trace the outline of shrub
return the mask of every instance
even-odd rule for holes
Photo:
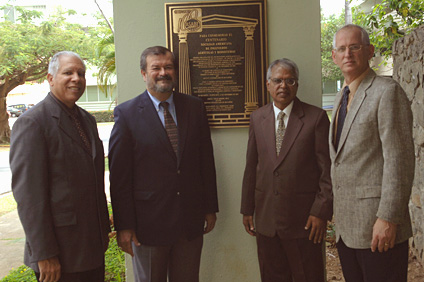
[[[19,281],[32,282],[37,282],[35,275],[31,268],[28,267],[24,265],[16,269],[12,269],[4,278],[0,280],[0,282],[15,282]]]
[[[113,111],[111,110],[106,110],[104,111],[89,111],[89,113],[95,117],[97,123],[106,122],[113,122],[114,120],[113,115]]]

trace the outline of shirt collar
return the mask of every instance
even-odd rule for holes
[[[78,116],[79,111],[78,113],[77,107],[75,104],[73,108],[71,108],[67,107],[64,103],[57,98],[52,92],[49,92],[49,94],[58,105],[69,115]]]
[[[150,91],[147,91],[148,94],[153,103],[156,110],[159,111],[159,104],[162,102],[155,97],[148,92]],[[168,102],[170,108],[174,108],[173,93],[172,93],[169,98],[165,101],[163,102]]]
[[[348,86],[349,86],[350,94],[350,99],[354,96],[356,92],[359,87],[359,86],[366,76],[370,70],[370,68],[368,68],[368,69],[361,74],[361,75],[351,82]],[[346,82],[345,81],[342,88],[343,90],[345,86],[347,86]]]
[[[293,100],[289,105],[282,110],[281,110],[277,107],[276,106],[274,102],[273,101],[273,105],[275,120],[277,120],[278,114],[282,111],[284,112],[287,118],[290,116],[293,106],[294,102]]]

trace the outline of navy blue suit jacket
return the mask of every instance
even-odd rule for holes
[[[109,156],[111,195],[115,226],[117,230],[134,229],[141,244],[152,245],[166,245],[173,244],[180,236],[185,235],[191,239],[203,234],[205,214],[218,211],[215,168],[209,127],[204,106],[200,98],[174,92],[174,101],[176,110],[179,136],[178,151],[178,158],[174,152],[166,132],[161,122],[147,91],[140,95],[116,107],[114,112],[115,124],[111,134]]]

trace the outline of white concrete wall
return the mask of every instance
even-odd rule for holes
[[[218,181],[218,193],[220,209],[216,228],[209,234],[205,236],[201,267],[201,282],[255,282],[260,281],[255,239],[247,234],[244,230],[240,213],[241,184],[245,162],[245,153],[248,134],[248,128],[237,129],[212,129],[212,134]],[[268,28],[268,39],[269,61],[284,57],[290,58],[298,64],[300,71],[300,85],[298,93],[298,98],[321,107],[320,25],[320,15],[319,0],[267,0]],[[139,58],[142,51],[149,46],[160,45],[166,46],[165,31],[165,14],[164,1],[158,0],[120,0],[114,2],[115,41],[116,47],[117,70],[119,93],[118,102],[122,102],[134,97],[144,91],[145,87],[139,68]],[[127,281],[133,281],[131,271]],[[184,2],[173,0],[172,2]]]

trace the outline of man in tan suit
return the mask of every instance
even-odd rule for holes
[[[345,78],[343,90],[336,95],[330,134],[330,154],[332,162],[332,175],[337,246],[346,282],[370,281],[375,282],[396,282],[407,281],[408,239],[412,234],[408,205],[414,174],[414,149],[412,135],[412,115],[409,102],[402,88],[392,79],[378,76],[370,69],[368,61],[374,56],[374,46],[370,44],[367,32],[361,27],[354,25],[347,25],[336,33],[334,39],[333,61],[339,66]]]
[[[323,250],[322,245],[325,236],[327,220],[332,217],[332,197],[330,177],[330,165],[328,140],[329,121],[326,113],[322,109],[302,102],[297,97],[299,72],[296,64],[289,59],[280,59],[270,64],[267,75],[267,87],[274,101],[254,112],[251,116],[245,173],[243,181],[241,211],[246,232],[257,238],[259,262],[262,282],[273,282],[324,282]],[[255,214],[255,223],[252,219]]]

